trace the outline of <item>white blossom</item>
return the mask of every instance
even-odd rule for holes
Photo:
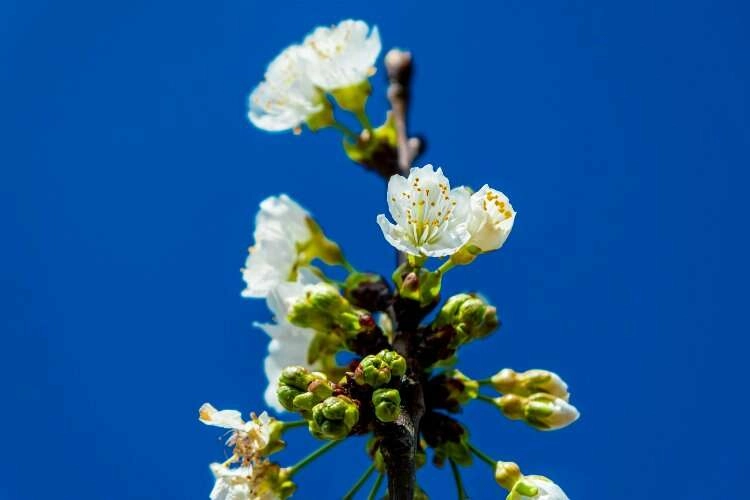
[[[523,477],[523,482],[538,489],[538,493],[534,496],[526,496],[515,492],[509,497],[513,500],[569,500],[568,497],[559,486],[544,476],[531,475]]]
[[[309,35],[305,39],[303,45],[310,50],[311,61],[307,69],[309,77],[315,85],[326,91],[330,91],[355,85],[361,83],[373,74],[375,62],[381,50],[381,41],[377,27],[370,28],[364,21],[343,20],[337,26],[327,27],[318,27]]]
[[[264,484],[267,467],[248,465],[231,469],[219,463],[211,463],[210,468],[215,478],[215,484],[209,496],[211,500],[276,500],[280,497]]]
[[[209,403],[204,403],[199,410],[199,420],[205,424],[222,428],[229,429],[233,431],[227,441],[227,446],[235,446],[235,452],[239,456],[253,458],[269,444],[271,437],[271,419],[266,412],[247,421],[243,420],[239,411],[233,410],[218,410]]]
[[[501,192],[494,190],[485,184],[482,188],[471,196],[471,214],[468,226],[468,231],[471,237],[467,244],[477,247],[486,252],[498,249],[504,244],[512,229],[516,213],[506,196]]]
[[[451,190],[449,181],[443,174],[441,169],[434,170],[431,164],[423,167],[411,169],[408,178],[398,175],[391,176],[388,185],[388,200],[389,210],[395,224],[389,222],[383,214],[378,215],[377,220],[386,240],[397,249],[410,254],[437,257],[451,255],[461,248],[470,238],[467,226],[470,207],[470,195],[468,189],[462,187]]]
[[[313,115],[323,110],[325,105],[324,97],[309,78],[307,70],[311,60],[311,51],[308,47],[294,45],[287,48],[272,61],[265,74],[265,80],[254,89],[249,98],[249,107],[248,118],[256,127],[269,131],[281,131],[295,129]]]
[[[296,282],[283,283],[276,286],[267,298],[267,304],[275,319],[275,323],[254,324],[264,331],[271,339],[268,346],[268,354],[264,361],[264,368],[268,383],[264,396],[267,405],[279,412],[285,411],[278,401],[276,394],[279,377],[283,369],[289,366],[303,366],[307,368],[313,368],[307,361],[307,356],[310,344],[315,334],[314,330],[293,325],[287,319],[289,308],[297,299],[305,294],[306,286],[316,283],[319,279],[310,273],[301,272]]]
[[[313,238],[307,223],[309,213],[286,195],[268,197],[262,201],[256,218],[254,235],[255,245],[251,247],[242,272],[246,287],[242,293],[242,297],[263,298],[278,284],[294,278],[295,267],[298,259],[298,247]]]

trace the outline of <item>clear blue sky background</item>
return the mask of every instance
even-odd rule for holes
[[[455,184],[491,184],[508,193],[520,215],[506,248],[450,275],[448,290],[480,289],[497,304],[506,325],[499,334],[466,350],[462,365],[470,375],[485,376],[502,367],[554,369],[567,379],[583,418],[571,428],[555,433],[537,433],[476,402],[463,415],[478,443],[495,457],[516,460],[526,472],[547,474],[564,486],[572,499],[705,498],[733,497],[748,470],[747,445],[747,194],[750,136],[748,117],[748,8],[745,2],[680,1],[436,2],[79,1],[4,1],[0,7],[0,123],[1,317],[0,380],[2,385],[0,499],[205,498],[212,484],[207,464],[224,456],[218,432],[197,422],[197,407],[204,401],[245,411],[262,409],[264,335],[250,325],[269,316],[263,303],[240,299],[240,274],[258,202],[267,195],[286,191],[307,206],[359,267],[390,274],[393,257],[374,220],[386,208],[383,183],[341,155],[337,134],[269,135],[252,128],[245,120],[245,99],[273,55],[315,26],[354,16],[379,25],[384,45],[412,48],[418,63],[411,125],[430,139],[425,160],[443,166]],[[366,465],[360,439],[300,475],[300,498],[337,498]],[[472,499],[500,498],[489,471],[480,463],[465,473]],[[419,479],[434,499],[455,498],[449,472],[428,470]],[[380,67],[370,110],[378,121],[386,109]],[[300,436],[279,458],[290,464],[313,446]]]

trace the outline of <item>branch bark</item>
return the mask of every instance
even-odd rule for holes
[[[422,370],[412,355],[411,341],[414,337],[416,324],[395,324],[396,334],[392,347],[408,360],[409,368],[403,379],[400,391],[402,400],[401,414],[395,422],[379,425],[376,431],[381,439],[380,449],[384,459],[388,476],[388,491],[390,500],[412,500],[414,495],[416,474],[415,456],[418,448],[420,422],[425,410],[425,402],[421,376]],[[420,152],[421,144],[420,139],[408,137],[407,117],[409,102],[409,92],[413,66],[411,53],[392,48],[385,57],[385,62],[389,83],[387,94],[391,107],[392,116],[397,133],[397,165],[394,173],[408,174],[413,161]],[[406,257],[399,253],[398,259],[401,263]]]

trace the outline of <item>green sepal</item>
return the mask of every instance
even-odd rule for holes
[[[333,90],[331,94],[338,106],[345,110],[356,114],[364,112],[365,106],[368,98],[372,91],[371,84],[367,78],[361,82],[354,85]]]

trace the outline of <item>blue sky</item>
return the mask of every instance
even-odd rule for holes
[[[457,2],[446,4],[408,1],[352,2],[88,2],[75,2],[5,1],[0,8],[0,94],[3,100],[0,199],[3,229],[0,304],[3,448],[0,498],[205,498],[212,484],[207,464],[224,456],[218,433],[197,423],[197,407],[204,401],[245,411],[262,409],[264,335],[251,324],[270,318],[263,304],[240,298],[240,273],[259,200],[286,191],[308,208],[358,267],[390,275],[393,256],[374,221],[386,208],[383,182],[345,159],[334,132],[268,135],[252,128],[245,119],[245,99],[274,54],[315,27],[352,16],[379,25],[384,45],[411,48],[417,63],[411,125],[430,140],[422,161],[442,165],[454,184],[493,185],[508,194],[519,216],[505,249],[449,274],[447,291],[481,290],[496,304],[505,325],[498,334],[465,350],[461,364],[471,375],[485,376],[503,367],[552,369],[565,377],[583,417],[576,425],[556,433],[537,433],[476,402],[462,415],[477,443],[494,457],[517,461],[526,472],[552,476],[573,499],[702,498],[733,496],[748,468],[745,390],[747,268],[748,94],[748,6],[740,2]],[[342,494],[366,465],[362,441],[355,439],[300,475],[300,498],[334,498]],[[479,463],[464,473],[472,499],[502,497],[488,470]],[[433,498],[454,498],[450,472],[431,469],[420,473],[420,481]],[[314,445],[301,432],[280,458],[292,463]],[[386,110],[381,66],[369,112],[376,121]]]

